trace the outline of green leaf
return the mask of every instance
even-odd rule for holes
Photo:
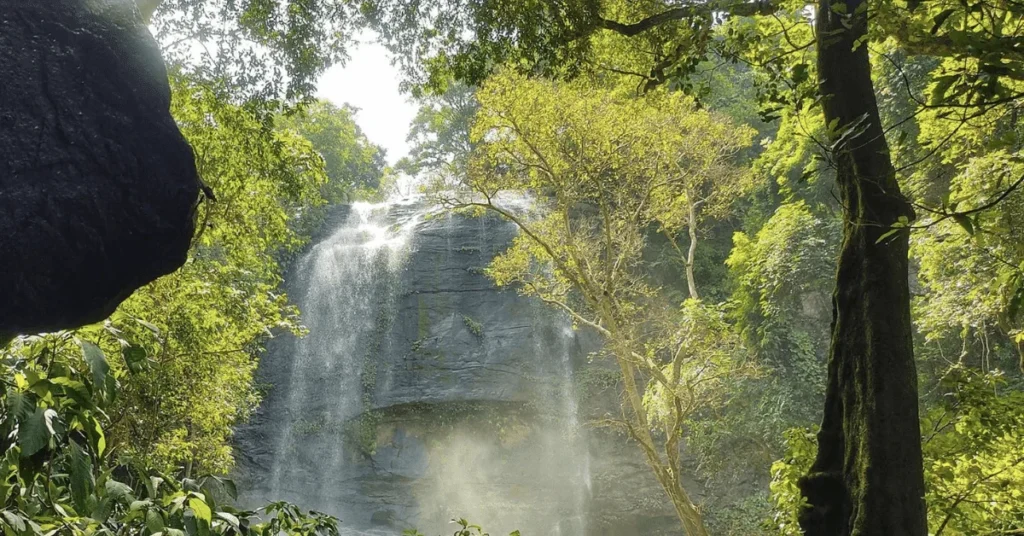
[[[134,373],[138,373],[145,370],[147,362],[147,353],[145,349],[138,346],[132,345],[125,347],[122,351],[122,355],[130,372]]]
[[[63,376],[58,376],[48,380],[54,385],[64,387],[66,393],[80,406],[91,409],[95,407],[91,400],[91,396],[85,384],[79,381]]]
[[[225,493],[233,500],[237,500],[238,496],[236,484],[231,479],[214,476],[210,476],[203,480],[202,489],[208,498],[216,495],[210,491],[213,490]]]
[[[18,443],[21,448],[21,457],[26,458],[32,456],[47,445],[50,437],[50,432],[46,422],[46,410],[42,408],[37,407],[29,417],[23,420],[19,424],[18,437]]]
[[[970,218],[963,214],[955,214],[951,217],[970,235],[973,236],[975,231],[974,226]]]
[[[954,9],[946,9],[938,14],[934,19],[934,24],[930,32],[932,34],[936,34],[941,27],[946,21],[955,11]]]
[[[0,513],[10,526],[19,532],[25,531],[27,526],[26,523],[27,519],[13,512],[6,510],[2,510]]]
[[[88,497],[92,494],[95,483],[92,471],[92,461],[89,455],[75,442],[71,441],[69,446],[70,454],[70,460],[69,477],[73,503],[78,511],[83,512],[87,510],[87,505]]]
[[[189,499],[188,503],[190,508],[195,512],[197,519],[210,523],[212,520],[212,512],[209,506],[202,499],[195,497]]]
[[[106,448],[105,434],[103,430],[101,422],[96,417],[91,417],[91,426],[87,433],[94,444],[92,446],[96,453],[97,457],[102,458]]]
[[[879,244],[891,237],[897,233],[903,228],[900,227],[894,227],[881,235],[876,239],[875,244]]]
[[[230,479],[218,479],[224,489],[228,495],[232,500],[238,500],[238,493],[236,485],[234,481]],[[1021,288],[1019,294],[1024,298],[1024,288]]]
[[[1011,320],[1015,319],[1017,315],[1024,307],[1024,283],[1022,281],[1013,293],[1008,305],[1007,311],[1007,315]]]
[[[35,409],[35,403],[30,396],[25,393],[15,391],[7,394],[7,405],[10,413],[16,417],[20,422],[26,419],[32,414]]]
[[[134,318],[138,323],[146,328],[152,332],[158,337],[160,336],[160,329],[153,324],[143,320],[139,318]]]
[[[65,431],[65,427],[62,424],[56,411],[51,408],[47,408],[44,412],[44,420],[47,430],[51,436],[61,434]]]
[[[93,343],[84,340],[80,342],[85,360],[92,372],[95,388],[103,388],[109,369],[109,365],[101,349]]]
[[[164,530],[164,523],[163,518],[157,509],[151,508],[146,511],[146,526],[151,533],[156,533]]]
[[[160,477],[156,476],[151,476],[145,483],[147,490],[149,498],[153,499],[157,499],[158,497],[157,493],[161,485],[164,481],[164,479]]]
[[[133,499],[132,493],[133,491],[131,487],[124,483],[112,479],[108,479],[105,484],[105,490],[108,496],[118,501],[122,501],[128,499]]]
[[[94,520],[104,523],[108,518],[113,510],[113,502],[109,497],[97,502],[96,495],[91,495],[87,497],[89,502],[92,507],[90,517]]]
[[[795,84],[799,84],[805,81],[809,78],[809,73],[808,71],[809,67],[807,63],[802,63],[793,67],[792,72],[792,79]]]
[[[219,518],[225,521],[233,527],[238,528],[240,524],[238,517],[226,512],[217,512],[216,515]]]
[[[949,88],[959,79],[959,75],[945,75],[937,78],[930,94],[930,104],[935,105],[940,104],[944,99]]]

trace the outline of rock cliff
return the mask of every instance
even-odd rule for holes
[[[450,532],[447,523],[454,516],[464,516],[498,536],[517,528],[525,535],[646,535],[678,533],[676,520],[635,447],[620,436],[584,426],[585,419],[613,407],[616,390],[606,366],[587,359],[596,342],[544,305],[509,290],[497,289],[482,271],[515,237],[514,227],[496,218],[435,215],[416,203],[342,209],[333,219],[332,234],[321,239],[294,268],[288,286],[302,307],[310,334],[302,340],[277,339],[259,367],[268,394],[252,423],[238,431],[239,481],[247,500],[286,499],[338,515],[352,534],[395,534],[414,526],[429,534]]]

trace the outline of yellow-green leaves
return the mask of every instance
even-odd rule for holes
[[[127,299],[93,339],[110,359],[100,361],[97,347],[83,342],[83,351],[94,374],[119,374],[123,382],[115,412],[122,415],[107,432],[105,440],[122,456],[122,462],[169,471],[189,461],[198,471],[226,472],[233,462],[228,442],[232,426],[251,411],[259,399],[251,383],[261,340],[275,330],[298,330],[298,313],[279,289],[283,262],[304,243],[307,229],[299,219],[323,202],[319,189],[325,184],[324,161],[311,145],[294,131],[272,129],[254,113],[224,100],[219,89],[179,76],[172,78],[173,101],[172,112],[195,151],[199,171],[218,199],[202,201],[197,210],[198,229],[186,264],[179,270],[144,287]]]
[[[466,174],[434,184],[433,194],[443,203],[456,208],[486,208],[513,222],[521,231],[509,249],[493,260],[487,272],[500,286],[515,285],[521,292],[538,298],[567,315],[575,326],[593,330],[604,338],[604,353],[617,361],[623,391],[623,421],[614,423],[630,431],[686,527],[702,525],[679,475],[683,474],[679,443],[690,416],[721,405],[726,383],[751,375],[737,337],[731,335],[720,310],[692,299],[681,308],[667,300],[652,281],[652,266],[644,259],[649,236],[654,232],[672,237],[687,228],[693,244],[701,217],[717,216],[743,192],[746,175],[737,168],[738,152],[749,144],[754,132],[698,108],[680,93],[653,92],[641,98],[585,80],[568,83],[532,79],[506,72],[489,80],[476,94],[481,106],[472,133],[473,149]],[[685,262],[689,274],[693,254]]]

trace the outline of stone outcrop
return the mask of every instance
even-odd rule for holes
[[[194,228],[193,211],[198,198],[199,181],[192,152],[169,114],[170,89],[158,46],[145,27],[132,0],[0,0],[0,337],[74,327],[103,319],[137,288],[179,267],[184,261]]]
[[[291,297],[299,302],[311,332],[303,342],[284,337],[274,340],[260,366],[260,380],[267,390],[263,405],[236,437],[239,464],[236,480],[248,504],[281,498],[338,515],[352,534],[396,535],[414,525],[426,534],[449,533],[448,519],[463,515],[496,535],[519,529],[523,534],[577,536],[648,536],[678,534],[678,520],[636,447],[620,435],[584,426],[582,421],[615,408],[618,390],[606,380],[616,376],[603,362],[587,359],[597,342],[541,303],[495,286],[482,271],[515,237],[514,227],[496,218],[437,215],[416,221],[412,214],[424,207],[394,205],[381,227],[412,226],[407,251],[397,271],[378,268],[355,288],[338,289],[332,306],[348,303],[349,294],[372,307],[333,325],[310,315],[348,313],[303,302],[324,294],[307,292],[316,263],[306,258],[288,276]],[[331,401],[354,395],[358,409],[347,413]],[[304,403],[290,405],[302,384],[309,388]],[[328,227],[345,226],[344,208]],[[370,270],[365,267],[346,274],[348,282]],[[289,440],[280,440],[282,427],[290,427]],[[336,332],[324,341],[314,331]],[[365,334],[352,341],[340,342],[357,331]],[[342,276],[336,266],[323,270]],[[371,321],[355,328],[363,316]],[[352,383],[345,375],[358,374]],[[342,460],[331,460],[341,450]]]

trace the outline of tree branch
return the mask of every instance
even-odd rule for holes
[[[772,1],[759,1],[749,2],[724,0],[701,3],[691,3],[659,13],[633,23],[623,23],[602,18],[598,18],[598,27],[632,37],[664,24],[689,18],[703,17],[720,12],[735,16],[769,15],[775,12],[776,7]]]

